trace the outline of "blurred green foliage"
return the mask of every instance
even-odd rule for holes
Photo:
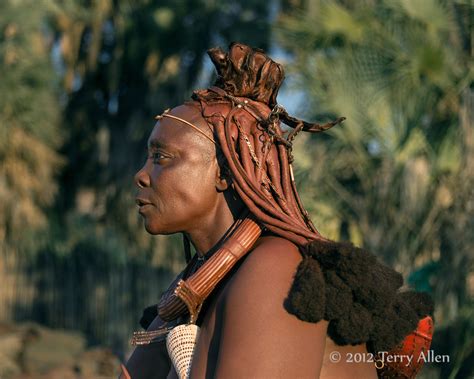
[[[182,242],[179,237],[151,237],[145,232],[134,202],[133,176],[145,161],[146,140],[154,124],[154,116],[188,98],[195,87],[208,85],[213,75],[206,53],[207,48],[237,40],[267,49],[270,26],[270,3],[255,0],[240,4],[230,1],[197,0],[163,1],[137,0],[58,1],[8,0],[0,2],[0,270],[2,274],[0,319],[36,319],[49,325],[78,328],[86,332],[90,341],[106,343],[123,349],[132,330],[136,328],[142,309],[158,300],[161,291],[183,264]]]
[[[60,129],[61,110],[58,106],[57,95],[52,86],[56,75],[49,59],[49,49],[48,42],[52,37],[44,28],[46,12],[40,7],[32,7],[32,3],[21,6],[14,6],[8,2],[1,2],[0,7],[0,70],[1,74],[0,89],[0,241],[5,241],[11,248],[23,246],[28,250],[32,249],[34,240],[38,237],[38,230],[47,228],[48,224],[45,208],[53,204],[58,187],[56,175],[65,161],[58,152],[64,136]]]
[[[4,73],[1,85],[0,105],[2,122],[0,154],[2,155],[0,193],[2,206],[0,232],[9,247],[18,247],[30,232],[42,231],[42,242],[59,253],[68,253],[80,239],[114,235],[130,256],[161,254],[160,263],[176,270],[181,260],[174,251],[163,252],[163,243],[157,245],[142,229],[141,222],[134,209],[132,176],[144,161],[146,140],[154,123],[153,116],[188,98],[199,79],[207,84],[212,77],[205,77],[211,70],[202,71],[206,49],[216,44],[233,40],[239,40],[267,48],[269,27],[268,4],[252,0],[244,6],[228,1],[188,0],[184,1],[77,1],[73,0],[41,2],[8,0],[0,4],[1,62]],[[40,248],[36,235],[30,239],[35,249],[28,245],[27,252]]]
[[[275,28],[278,42],[290,53],[294,62],[290,69],[297,87],[305,93],[303,113],[309,118],[348,117],[341,127],[337,127],[322,136],[302,138],[295,161],[304,201],[323,233],[337,239],[348,239],[365,246],[402,272],[417,289],[431,291],[437,304],[435,316],[441,341],[443,328],[452,330],[464,324],[466,314],[473,314],[474,188],[474,48],[474,5],[465,2],[432,0],[420,1],[393,0],[375,1],[328,1],[311,0],[302,2],[289,2],[287,11],[281,14]],[[444,367],[442,377],[455,376],[472,363],[474,358],[473,329],[462,327],[466,334],[462,339],[470,342],[463,345],[435,344],[441,349],[450,353],[453,361],[449,367]]]

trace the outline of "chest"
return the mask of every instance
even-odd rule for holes
[[[215,367],[218,359],[219,347],[219,343],[222,337],[222,332],[223,316],[225,309],[225,286],[221,286],[212,297],[203,309],[204,313],[200,319],[200,334],[193,361],[191,371],[191,377],[205,377],[215,371]]]

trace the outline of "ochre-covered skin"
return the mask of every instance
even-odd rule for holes
[[[195,360],[192,367],[192,378],[210,377],[225,378],[261,377],[284,378],[292,377],[305,378],[316,378],[322,367],[322,378],[354,378],[355,373],[362,378],[377,378],[374,364],[359,364],[343,362],[332,363],[329,355],[336,350],[343,356],[349,353],[368,353],[365,345],[339,347],[326,336],[327,321],[316,323],[302,322],[285,310],[283,304],[292,281],[292,277],[301,258],[296,246],[280,237],[264,236],[257,243],[254,249],[212,298],[211,302],[202,319],[200,338]],[[133,378],[151,378],[159,372],[158,360],[150,358],[159,354],[157,344],[137,348],[127,365]],[[149,328],[155,328],[159,323],[157,318]]]
[[[375,256],[347,244],[339,244],[325,239],[315,228],[300,201],[291,172],[291,151],[293,138],[301,131],[321,132],[343,120],[323,125],[307,123],[292,117],[276,105],[276,96],[284,76],[282,68],[262,52],[241,44],[231,44],[229,54],[215,48],[209,52],[219,75],[214,88],[194,92],[193,101],[173,109],[156,123],[148,141],[149,157],[134,179],[138,188],[137,200],[147,231],[152,234],[182,233],[191,241],[199,256],[207,260],[221,245],[223,237],[241,215],[250,211],[264,232],[244,257],[233,265],[223,280],[213,283],[214,277],[199,277],[198,283],[208,279],[215,289],[205,303],[197,321],[201,331],[190,377],[240,378],[244,377],[299,378],[377,378],[377,371],[369,355],[380,346],[391,348],[417,327],[418,320],[433,311],[428,298],[412,292],[399,295],[400,275],[377,262]],[[127,369],[133,379],[175,377],[165,357],[161,343],[137,347],[127,364]],[[160,310],[160,314],[178,318],[176,322],[186,322],[186,314],[167,312],[166,303]],[[163,326],[164,322],[157,315],[147,329],[154,330]],[[348,362],[350,355],[364,354],[367,363]],[[376,281],[388,279],[387,290],[377,292]],[[281,120],[294,129],[285,134],[280,126]],[[371,303],[370,296],[373,292],[380,304]],[[341,356],[337,363],[332,359],[336,350]],[[391,318],[384,327],[384,314]],[[178,119],[192,123],[199,131]],[[183,276],[199,275],[199,270]],[[401,317],[392,316],[401,309]],[[392,333],[397,326],[402,333]],[[388,346],[378,345],[385,340]]]

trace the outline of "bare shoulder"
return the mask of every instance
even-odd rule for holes
[[[258,281],[268,280],[272,278],[277,279],[292,278],[302,258],[297,246],[284,238],[272,236],[263,237],[257,242],[256,247],[252,250],[235,275],[235,282],[239,282],[239,277],[245,277],[245,280],[254,279]],[[265,277],[260,276],[262,272],[266,273]]]
[[[292,283],[298,265],[302,258],[297,246],[291,242],[281,237],[267,236],[269,237],[262,237],[239,268],[235,273],[227,286],[225,296],[228,301],[238,301],[239,298],[248,298],[249,292],[257,299],[262,296],[266,297],[271,296],[276,296],[280,298],[283,294],[287,295]]]
[[[271,254],[285,254],[285,257],[296,259],[301,256],[298,249],[297,245],[286,239],[278,236],[266,236],[260,238],[253,249],[252,253],[255,257],[256,254],[260,255]]]
[[[323,357],[327,324],[321,321],[315,324],[302,321],[286,311],[284,304],[290,290],[297,267],[302,258],[296,245],[282,238],[276,237],[263,237],[257,243],[254,249],[234,274],[223,292],[222,323],[218,360],[215,373],[217,377],[302,377],[318,377]],[[244,366],[238,362],[248,362]],[[308,359],[302,360],[302,356]]]

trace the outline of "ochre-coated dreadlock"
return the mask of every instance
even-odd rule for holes
[[[284,109],[276,104],[276,95],[284,77],[283,68],[259,50],[244,45],[233,43],[228,54],[219,49],[210,49],[209,54],[217,69],[218,78],[213,88],[193,92],[193,99],[198,102],[203,116],[213,129],[231,172],[235,189],[250,211],[268,230],[293,242],[299,246],[303,246],[312,240],[325,240],[315,228],[302,204],[296,189],[291,165],[292,161],[291,149],[294,137],[301,131],[321,132],[341,122],[343,118],[324,125],[310,124],[289,116]],[[285,137],[280,125],[281,120],[294,129]]]

